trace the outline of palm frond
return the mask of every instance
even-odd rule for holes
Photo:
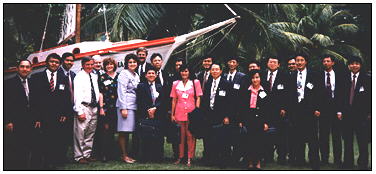
[[[292,22],[274,22],[276,23],[272,23],[268,26],[271,28],[277,29],[289,32],[296,32],[297,30],[297,24]]]
[[[342,17],[351,17],[353,16],[349,11],[345,10],[341,10],[336,12],[330,17],[332,19],[330,20],[335,20],[340,18],[340,17],[344,18]]]
[[[312,42],[317,44],[321,46],[322,47],[326,47],[334,45],[334,43],[330,37],[322,34],[316,33],[311,37],[311,40]]]
[[[290,42],[294,47],[296,49],[300,47],[308,46],[312,46],[313,44],[313,42],[311,40],[304,36],[296,33],[286,32],[282,32],[283,36],[284,35],[288,42]]]
[[[314,20],[309,16],[305,16],[301,18],[298,24],[297,29],[297,33],[301,34],[306,33],[304,34],[310,35],[310,32],[315,31],[317,27],[317,26]]]
[[[337,43],[333,49],[337,50],[337,52],[340,52],[344,54],[344,55],[348,55],[362,57],[362,54],[360,50],[354,46],[347,44],[345,44]]]
[[[333,29],[337,34],[341,34],[339,33],[346,34],[353,34],[358,32],[359,31],[359,27],[355,24],[339,24],[341,25],[334,26]]]

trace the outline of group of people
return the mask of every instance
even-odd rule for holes
[[[17,64],[17,76],[4,82],[4,120],[6,133],[4,138],[5,156],[4,167],[9,170],[54,169],[67,163],[67,150],[72,146],[74,162],[85,164],[98,160],[105,161],[119,159],[128,164],[140,162],[161,162],[164,157],[165,134],[179,132],[178,141],[171,142],[175,160],[174,164],[185,164],[190,167],[196,151],[196,138],[203,138],[204,148],[202,161],[207,165],[223,167],[244,165],[247,169],[260,169],[262,164],[273,162],[275,150],[277,154],[277,163],[284,165],[304,166],[306,143],[309,149],[308,155],[310,167],[314,170],[319,170],[320,166],[329,164],[330,144],[332,144],[334,164],[339,167],[352,170],[354,166],[354,155],[353,138],[356,133],[359,150],[357,165],[362,170],[368,170],[368,145],[370,132],[371,106],[371,79],[362,69],[362,60],[358,57],[350,57],[347,62],[348,70],[342,71],[334,68],[336,60],[330,55],[321,55],[323,71],[314,71],[308,68],[309,56],[304,54],[293,55],[288,61],[288,72],[281,68],[281,59],[275,55],[266,56],[266,70],[260,70],[260,63],[256,61],[249,62],[248,71],[243,73],[238,70],[239,61],[235,56],[227,59],[227,73],[214,56],[205,56],[202,60],[202,70],[196,73],[180,57],[174,60],[175,72],[170,74],[161,68],[163,64],[162,54],[155,53],[150,56],[150,64],[146,62],[149,51],[145,48],[138,48],[135,54],[127,54],[124,60],[124,69],[118,72],[118,63],[111,57],[103,59],[99,56],[81,58],[82,70],[76,73],[71,71],[75,58],[72,53],[65,53],[61,57],[57,54],[50,54],[46,59],[46,70],[28,76],[32,72],[31,61],[24,59]],[[199,110],[206,125],[204,136],[197,136],[192,129],[189,114]],[[152,136],[145,134],[145,123],[155,122],[154,128],[162,130]],[[163,128],[170,124],[176,125],[179,130]],[[342,138],[344,142],[344,160],[342,160]],[[116,146],[115,133],[119,134]],[[328,143],[331,135],[332,143]]]

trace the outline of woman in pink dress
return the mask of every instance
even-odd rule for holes
[[[178,123],[181,127],[181,138],[179,146],[179,157],[175,163],[175,164],[179,164],[184,156],[185,152],[185,144],[187,144],[187,155],[188,157],[187,162],[187,166],[191,166],[191,159],[194,157],[196,140],[192,135],[188,129],[188,113],[192,112],[195,108],[200,106],[200,96],[202,96],[202,91],[199,80],[193,78],[193,74],[186,65],[182,65],[179,69],[179,73],[180,77],[179,80],[174,81],[171,92],[170,97],[172,97],[172,108],[171,121]],[[184,142],[186,138],[187,142]],[[194,96],[196,93],[196,97]]]

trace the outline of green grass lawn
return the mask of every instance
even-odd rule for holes
[[[74,163],[67,164],[66,166],[58,169],[61,170],[245,170],[241,168],[230,168],[222,169],[215,167],[208,167],[200,164],[197,160],[201,158],[203,149],[203,143],[202,139],[198,139],[196,145],[196,155],[194,159],[191,167],[187,167],[183,164],[176,165],[172,164],[173,162],[172,156],[173,156],[171,144],[165,142],[164,151],[164,155],[166,160],[159,163],[154,163],[140,164],[142,163],[128,164],[124,163],[119,160],[117,161],[111,161],[104,163],[99,161],[91,163],[87,165],[81,165]],[[276,163],[270,163],[265,166],[261,166],[263,170],[311,170],[310,166],[302,167],[293,167],[289,165],[280,165]],[[341,170],[333,165],[327,166],[321,166],[321,170]],[[354,141],[355,162],[358,157],[358,147],[356,142]],[[369,151],[370,165],[371,163],[371,146],[369,143]],[[329,158],[329,162],[332,163],[333,159],[332,152]],[[308,146],[307,148],[306,155],[308,158]],[[70,157],[73,154],[69,154]],[[276,153],[275,156],[276,159]]]

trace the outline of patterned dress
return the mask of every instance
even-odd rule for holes
[[[99,90],[103,95],[104,108],[105,112],[104,123],[108,123],[110,124],[110,128],[112,128],[116,131],[117,119],[116,107],[117,95],[117,91],[118,79],[119,73],[116,73],[116,74],[114,78],[110,77],[107,73],[103,73],[105,74],[100,75],[99,82]]]

